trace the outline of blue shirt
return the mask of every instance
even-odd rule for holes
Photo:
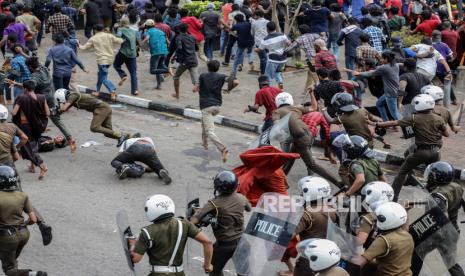
[[[169,25],[169,27],[172,29],[170,30],[175,30],[176,26],[180,24],[181,23],[180,19],[181,19],[179,14],[177,14],[175,19],[171,19],[167,14],[163,20],[163,23]]]
[[[31,78],[31,74],[25,62],[26,62],[24,56],[17,54],[19,55],[14,56],[12,60],[11,61],[11,68],[13,72],[14,70],[14,81],[19,83],[23,83],[25,81],[30,79]]]
[[[237,41],[238,47],[242,48],[246,48],[251,47],[255,44],[254,37],[251,33],[251,23],[247,22],[239,22],[241,23],[236,23],[232,28],[231,30],[237,32]]]
[[[324,7],[317,8],[319,9],[311,8],[309,9],[304,12],[305,16],[306,23],[310,26],[310,33],[319,33],[323,32],[327,33],[328,31],[328,26],[329,16],[331,13],[328,8]]]
[[[78,13],[76,9],[68,6],[63,6],[62,9],[62,14],[64,14],[68,16],[73,22],[74,23],[76,23],[78,20]]]
[[[149,42],[150,52],[152,56],[157,55],[164,55],[168,54],[168,51],[166,37],[164,32],[156,28],[152,27],[146,32],[146,36],[150,37],[149,38]]]
[[[53,62],[53,76],[60,77],[67,76],[71,76],[73,68],[77,65],[84,70],[84,66],[80,60],[77,57],[74,51],[69,47],[64,44],[59,44],[49,49],[49,51],[44,65],[48,68],[52,60]]]

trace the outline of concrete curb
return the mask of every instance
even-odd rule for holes
[[[186,108],[176,105],[163,103],[155,101],[127,95],[119,94],[116,101],[122,103],[133,106],[147,109],[161,112],[165,112],[185,117],[190,119],[199,120],[201,119],[201,112],[202,111],[190,108]],[[215,117],[215,123],[223,126],[235,128],[240,130],[258,133],[259,125],[219,115]],[[385,151],[375,149],[376,157],[378,161],[386,164],[399,166],[405,161],[404,157],[393,155]],[[455,174],[456,178],[465,181],[465,169],[455,168]],[[85,86],[77,85],[80,92],[89,94],[96,91]],[[111,99],[109,93],[102,92],[98,95],[102,99],[107,100]],[[316,139],[317,143],[320,140]]]

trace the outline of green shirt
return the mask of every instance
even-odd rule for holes
[[[149,257],[149,261],[151,265],[166,266],[168,265],[176,243],[178,235],[178,220],[182,221],[183,228],[183,232],[180,244],[172,265],[175,266],[182,266],[184,249],[188,238],[195,238],[200,233],[200,229],[190,222],[184,219],[176,218],[167,218],[143,228],[146,229],[150,236],[150,239],[142,229],[133,251],[141,255],[147,253]]]
[[[24,192],[16,191],[0,191],[0,227],[11,226],[19,226],[24,225],[24,221],[23,212],[28,213],[32,212],[32,207],[28,197]]]
[[[119,51],[120,52],[125,56],[128,58],[136,58],[137,56],[137,31],[134,30],[129,28],[123,27],[119,27],[116,36],[124,39],[124,41],[121,45],[121,47]]]
[[[104,107],[109,105],[100,100],[92,96],[86,94],[73,92],[68,97],[67,102],[79,109],[83,109],[92,112],[97,108],[100,107]]]
[[[365,178],[365,182],[364,185],[374,181],[378,181],[379,176],[383,175],[383,171],[382,171],[378,161],[373,158],[362,157],[356,159],[352,161],[349,167],[350,168],[351,182],[353,182],[358,174],[364,174]]]

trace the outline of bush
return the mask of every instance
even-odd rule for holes
[[[207,6],[209,2],[207,1],[204,2],[200,1],[193,1],[192,4],[188,4],[183,6],[183,8],[188,10],[189,11],[189,15],[194,16],[198,18],[202,12],[206,10],[206,6]],[[218,11],[219,11],[221,6],[221,2],[215,1],[217,2],[213,2],[215,5],[215,10]]]
[[[409,47],[413,45],[418,44],[420,43],[422,38],[423,38],[423,35],[418,33],[416,34],[409,34],[409,31],[407,27],[403,27],[400,31],[396,31],[392,32],[391,37],[396,37],[396,36],[401,38],[403,42],[404,47]]]

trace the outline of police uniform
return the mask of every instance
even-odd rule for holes
[[[3,122],[5,123],[0,123],[0,164],[7,164],[12,167],[13,162],[12,155],[18,152],[14,141],[15,136],[21,137],[24,133],[14,124],[10,123]]]
[[[134,252],[141,255],[146,253],[149,257],[149,262],[152,267],[152,272],[148,275],[153,276],[184,276],[185,274],[183,270],[183,255],[185,246],[188,238],[194,238],[201,232],[195,225],[184,219],[171,217],[157,221],[149,226],[143,227],[134,248]],[[177,251],[173,252],[177,243],[179,231],[179,221],[182,226],[182,233]],[[169,266],[171,258],[172,260],[171,266]]]
[[[295,152],[299,154],[306,166],[309,176],[314,172],[334,184],[339,186],[338,180],[333,176],[324,168],[316,163],[312,156],[311,146],[313,139],[306,125],[301,119],[302,115],[308,112],[308,109],[303,106],[293,106],[288,105],[280,107],[273,112],[273,121],[279,120],[290,113],[289,122],[289,129],[292,139],[292,147],[291,152]]]
[[[304,240],[312,238],[318,238],[325,239],[327,234],[328,219],[334,222],[337,221],[337,215],[335,211],[329,212],[324,212],[323,210],[315,211],[306,208],[300,221],[295,231],[295,235],[299,235],[300,240]],[[294,271],[294,276],[311,276],[315,274],[310,268],[308,259],[301,256],[296,260]],[[310,206],[310,208],[323,208],[323,206]]]
[[[440,149],[442,146],[442,135],[443,131],[446,131],[446,125],[442,117],[429,111],[428,113],[415,113],[405,117],[398,121],[398,124],[402,127],[412,127],[414,132],[416,149],[414,152],[409,153],[401,167],[398,174],[393,183],[394,195],[394,201],[397,201],[402,187],[406,180],[408,174],[420,164],[429,164],[440,160]]]
[[[460,208],[462,207],[462,201],[464,190],[462,186],[452,182],[446,185],[437,186],[431,193],[431,195],[435,200],[441,209],[448,214],[448,217],[452,224],[460,234],[460,230],[457,224],[458,213]],[[453,276],[463,276],[465,274],[461,266],[456,263],[456,259],[457,245],[460,235],[451,235],[447,237],[443,237],[440,232],[437,237],[433,239],[433,243],[431,250],[438,249],[442,256],[443,260],[448,260],[452,265],[448,272]],[[412,271],[414,276],[416,276],[420,273],[423,263],[420,257],[414,254],[412,261]],[[444,238],[452,239],[454,241],[446,243],[442,242]]]
[[[414,244],[413,239],[409,233],[401,228],[378,235],[372,244],[362,255],[369,262],[376,260],[377,267],[376,276],[411,276],[412,274],[410,269],[412,256],[414,248]]]
[[[112,128],[112,110],[110,106],[106,103],[92,96],[83,93],[71,92],[67,98],[67,103],[69,103],[73,106],[79,109],[83,109],[93,113],[93,117],[90,128],[91,132],[101,133],[110,138],[118,139],[122,136],[121,132],[115,131]]]
[[[360,214],[359,220],[359,224],[357,227],[357,234],[361,232],[367,234],[368,238],[364,245],[364,248],[368,248],[371,244],[373,240],[372,239],[374,235],[376,228],[376,218],[375,214],[371,212],[368,212],[361,215]]]
[[[241,194],[235,192],[231,194],[222,194],[213,199],[209,200],[208,203],[193,216],[200,221],[204,216],[210,213],[216,218],[217,222],[216,226],[212,226],[213,233],[216,239],[212,259],[213,271],[209,274],[214,276],[219,275],[223,275],[223,268],[234,253],[244,230],[244,211],[251,211],[251,207],[247,199]]]
[[[361,108],[350,112],[344,112],[342,115],[337,117],[338,121],[343,125],[345,130],[350,136],[355,135],[361,136],[367,141],[370,148],[373,148],[374,144],[372,135],[368,126],[368,110]]]
[[[317,273],[316,276],[350,276],[350,275],[347,271],[342,268],[337,266],[333,266],[333,267],[329,269],[322,272]]]
[[[351,161],[348,167],[350,172],[349,176],[351,185],[355,180],[357,175],[363,173],[365,178],[365,182],[358,192],[356,194],[360,194],[362,187],[368,183],[378,181],[379,177],[383,175],[383,172],[379,163],[376,159],[367,157],[366,156],[362,156]]]
[[[17,260],[22,250],[29,240],[30,233],[24,223],[23,212],[28,213],[32,212],[32,207],[28,197],[24,192],[16,191],[0,191],[0,259],[2,263],[2,269],[7,276],[28,276],[30,271],[31,270],[19,269]]]
[[[434,110],[433,108],[433,113],[438,115],[442,117],[444,121],[447,124],[452,128],[454,125],[453,119],[451,114],[449,110],[445,107],[440,105],[435,105]]]

